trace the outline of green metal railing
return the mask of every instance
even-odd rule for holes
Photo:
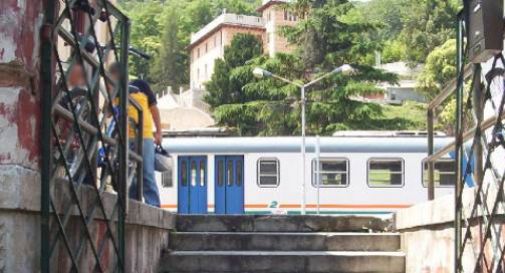
[[[128,99],[127,71],[130,24],[129,19],[107,0],[88,1],[84,0],[46,0],[45,5],[45,15],[42,29],[41,60],[42,106],[41,119],[41,272],[125,272],[125,221],[128,201],[127,187],[134,176],[142,182],[142,149],[141,145],[143,113],[138,105]],[[128,135],[128,122],[127,109],[129,105],[138,111],[138,122],[131,125],[136,133],[136,139],[130,141]],[[111,76],[106,65],[113,62],[119,64],[120,70],[119,75]],[[72,83],[74,77],[80,78],[80,84],[76,85]],[[131,142],[137,144],[134,150],[129,148]],[[103,160],[98,167],[99,151]],[[114,191],[108,189],[113,184]]]
[[[434,162],[449,152],[454,152],[456,169],[454,205],[455,218],[454,225],[454,251],[455,255],[454,272],[505,272],[505,242],[502,230],[504,220],[505,204],[504,192],[505,172],[504,160],[505,156],[505,133],[503,120],[505,119],[505,59],[501,53],[492,57],[489,70],[485,71],[480,63],[468,63],[467,57],[468,53],[467,29],[468,25],[468,7],[458,15],[457,26],[457,75],[428,106],[428,118],[429,184],[428,196],[430,200],[435,197]],[[434,152],[434,118],[436,109],[454,94],[456,103],[454,142]],[[495,33],[503,37],[504,33]]]

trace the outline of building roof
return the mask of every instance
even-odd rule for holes
[[[234,14],[228,13],[224,13],[219,16],[211,22],[205,26],[197,32],[191,35],[191,41],[188,47],[188,51],[200,42],[214,33],[220,29],[224,26],[231,26],[244,28],[263,29],[265,28],[263,20],[261,17],[244,15]]]
[[[227,137],[219,138],[197,137],[195,138],[165,138],[163,142],[163,147],[170,153],[220,153],[224,154],[241,153],[295,153],[300,152],[301,137]],[[320,137],[320,152],[325,153],[427,153],[428,143],[426,137]],[[435,140],[435,150],[439,149],[453,141],[454,137],[437,137]],[[306,141],[307,153],[314,153],[317,140],[315,137],[307,137]]]
[[[163,127],[169,127],[169,130],[185,130],[206,128],[214,126],[215,122],[212,117],[208,114],[196,108],[192,107],[191,108],[185,107],[178,107],[170,109],[160,109],[161,122]]]
[[[283,4],[291,2],[290,0],[263,0],[262,3],[262,5],[255,10],[258,12],[262,12],[269,7],[276,4]]]

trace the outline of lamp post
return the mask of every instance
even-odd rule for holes
[[[290,80],[258,67],[253,70],[253,73],[256,78],[266,78],[271,77],[295,86],[299,87],[301,92],[301,121],[302,125],[301,140],[301,158],[302,180],[302,204],[301,213],[302,215],[306,214],[306,171],[305,167],[306,155],[306,99],[306,89],[318,82],[334,74],[341,73],[345,75],[348,75],[354,72],[354,70],[349,64],[345,64],[305,84],[300,84]]]

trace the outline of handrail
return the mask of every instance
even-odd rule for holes
[[[457,87],[458,78],[454,77],[449,83],[444,86],[442,90],[436,97],[431,100],[428,106],[428,110],[433,110],[437,107],[441,105],[456,89]],[[465,80],[469,78],[473,73],[473,66],[472,64],[468,64],[464,67],[463,72],[463,80]]]
[[[444,155],[455,149],[456,145],[456,141],[453,141],[433,154],[425,159],[428,163],[429,161],[433,162],[439,159]],[[494,116],[483,121],[480,128],[481,131],[484,131],[490,128],[495,125],[499,118],[498,116],[494,115]],[[477,128],[476,126],[471,129],[467,131],[463,134],[462,141],[463,143],[471,139],[475,134]],[[505,120],[505,111],[501,116],[501,120]]]

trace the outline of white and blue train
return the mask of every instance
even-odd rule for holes
[[[424,161],[427,156],[427,140],[425,136],[336,136],[319,138],[308,137],[306,143],[305,179],[306,185],[302,187],[301,137],[277,137],[165,138],[163,145],[173,159],[173,171],[159,174],[157,176],[163,208],[185,214],[299,214],[305,207],[306,213],[341,214],[387,214],[423,201],[427,201],[427,167]],[[449,155],[435,164],[436,196],[452,194],[455,178],[454,161]],[[435,147],[440,148],[454,140],[449,137],[435,137]],[[315,152],[319,146],[319,161]]]

